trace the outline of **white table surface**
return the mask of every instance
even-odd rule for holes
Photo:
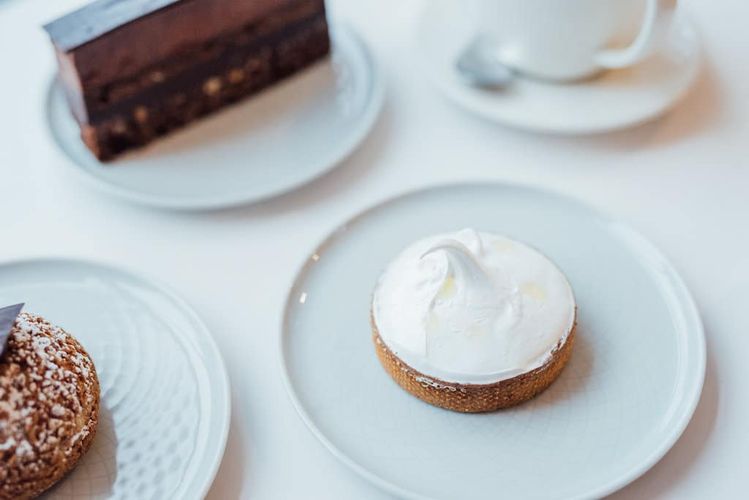
[[[613,497],[618,498],[738,498],[746,495],[744,474],[749,468],[749,391],[747,385],[749,342],[749,59],[749,3],[739,0],[686,0],[703,37],[706,61],[698,83],[682,105],[661,120],[629,131],[588,138],[563,138],[515,132],[477,119],[448,103],[415,68],[412,27],[419,1],[331,1],[330,11],[354,24],[368,41],[387,75],[388,96],[383,114],[370,137],[355,154],[332,173],[295,193],[255,206],[214,213],[171,213],[132,206],[92,190],[72,176],[44,127],[42,97],[53,68],[53,58],[38,25],[83,0],[0,0],[0,211],[3,215],[0,238],[0,260],[47,255],[89,258],[141,271],[172,285],[197,309],[215,335],[227,364],[232,384],[233,417],[227,450],[209,499],[357,498],[375,499],[388,497],[346,469],[316,441],[296,415],[281,383],[276,349],[281,313],[287,289],[309,250],[337,224],[375,202],[418,187],[461,180],[501,180],[544,186],[573,195],[631,224],[658,245],[682,273],[701,309],[707,332],[708,360],[705,389],[693,420],[671,452],[645,476]]]

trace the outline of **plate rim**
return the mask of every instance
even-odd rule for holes
[[[567,204],[584,210],[588,213],[625,231],[653,257],[659,261],[661,274],[667,276],[672,289],[678,293],[678,302],[691,330],[696,362],[693,385],[682,390],[683,413],[673,426],[637,466],[596,488],[573,497],[583,499],[604,497],[621,489],[642,476],[660,461],[676,443],[683,434],[692,418],[701,398],[705,378],[707,358],[704,326],[696,303],[688,287],[676,269],[661,251],[639,232],[594,206],[558,191],[523,183],[488,181],[472,181],[432,184],[391,195],[360,210],[333,227],[306,256],[302,264],[298,267],[290,286],[288,286],[278,333],[277,350],[279,369],[284,387],[295,411],[308,429],[332,455],[360,476],[385,491],[404,498],[421,500],[430,498],[401,486],[370,471],[336,446],[317,425],[302,403],[295,389],[289,372],[290,364],[287,358],[287,340],[292,307],[296,304],[295,294],[316,261],[311,257],[333,244],[342,232],[367,216],[402,200],[441,191],[457,189],[508,189],[519,190],[557,199]]]
[[[470,99],[460,96],[454,85],[435,77],[434,65],[427,62],[429,57],[422,57],[421,65],[432,86],[437,89],[442,96],[462,111],[477,118],[518,131],[564,137],[587,136],[597,136],[636,127],[652,121],[664,115],[677,106],[687,95],[694,86],[704,65],[704,47],[695,24],[687,8],[680,6],[677,13],[678,22],[686,26],[694,37],[695,54],[688,70],[690,73],[683,88],[664,99],[650,111],[638,117],[620,121],[613,120],[603,125],[570,126],[561,126],[545,124],[534,124],[498,116],[478,110],[478,106],[468,103]],[[438,8],[437,2],[426,2],[420,11],[421,15],[414,24],[413,43],[419,53],[425,52],[424,32],[427,22],[425,13]]]
[[[149,286],[175,304],[180,311],[194,324],[209,346],[219,365],[219,370],[209,370],[215,373],[222,387],[218,388],[217,392],[224,402],[222,408],[217,409],[224,412],[223,418],[216,418],[220,425],[220,438],[211,459],[212,467],[205,469],[207,473],[202,485],[196,489],[194,498],[204,498],[210,490],[217,475],[224,458],[231,422],[231,387],[227,368],[220,350],[212,333],[194,309],[173,288],[159,280],[140,272],[104,261],[88,258],[44,255],[32,257],[1,259],[0,264],[0,272],[5,268],[12,266],[37,265],[68,265],[83,266],[121,275]]]
[[[273,189],[261,194],[235,194],[231,196],[166,197],[158,194],[149,194],[108,182],[98,176],[90,174],[85,167],[80,166],[65,150],[58,139],[49,119],[51,102],[56,76],[51,77],[45,93],[44,130],[59,153],[63,163],[69,167],[82,182],[102,193],[110,195],[134,204],[166,210],[190,212],[214,211],[256,204],[293,192],[336,169],[341,163],[354,153],[371,132],[383,108],[385,97],[385,88],[384,77],[381,65],[362,37],[348,23],[331,21],[329,25],[333,44],[338,40],[344,40],[347,45],[355,47],[365,61],[370,70],[371,94],[354,131],[350,136],[349,140],[331,148],[331,152],[318,163],[325,166],[284,186]]]

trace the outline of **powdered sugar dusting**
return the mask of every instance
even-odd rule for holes
[[[6,350],[0,358],[0,498],[18,494],[19,485],[29,481],[36,481],[55,468],[68,467],[67,459],[78,443],[96,429],[89,429],[92,410],[98,405],[98,384],[93,363],[77,341],[60,328],[35,315],[23,313],[18,316],[10,334]]]

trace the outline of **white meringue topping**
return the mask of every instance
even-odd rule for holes
[[[381,277],[374,292],[372,314],[381,338],[394,354],[416,370],[444,381],[463,383],[490,383],[513,377],[543,365],[553,351],[572,329],[575,315],[575,303],[571,288],[561,271],[543,255],[528,246],[501,236],[466,229],[456,233],[437,235],[419,241],[408,247],[390,264]]]

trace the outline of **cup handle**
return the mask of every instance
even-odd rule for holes
[[[595,57],[595,62],[601,67],[609,69],[621,68],[633,65],[642,59],[647,55],[654,35],[659,26],[663,25],[662,21],[672,13],[676,6],[676,0],[647,0],[643,22],[639,32],[632,44],[624,49],[612,50],[604,50],[598,53]]]

